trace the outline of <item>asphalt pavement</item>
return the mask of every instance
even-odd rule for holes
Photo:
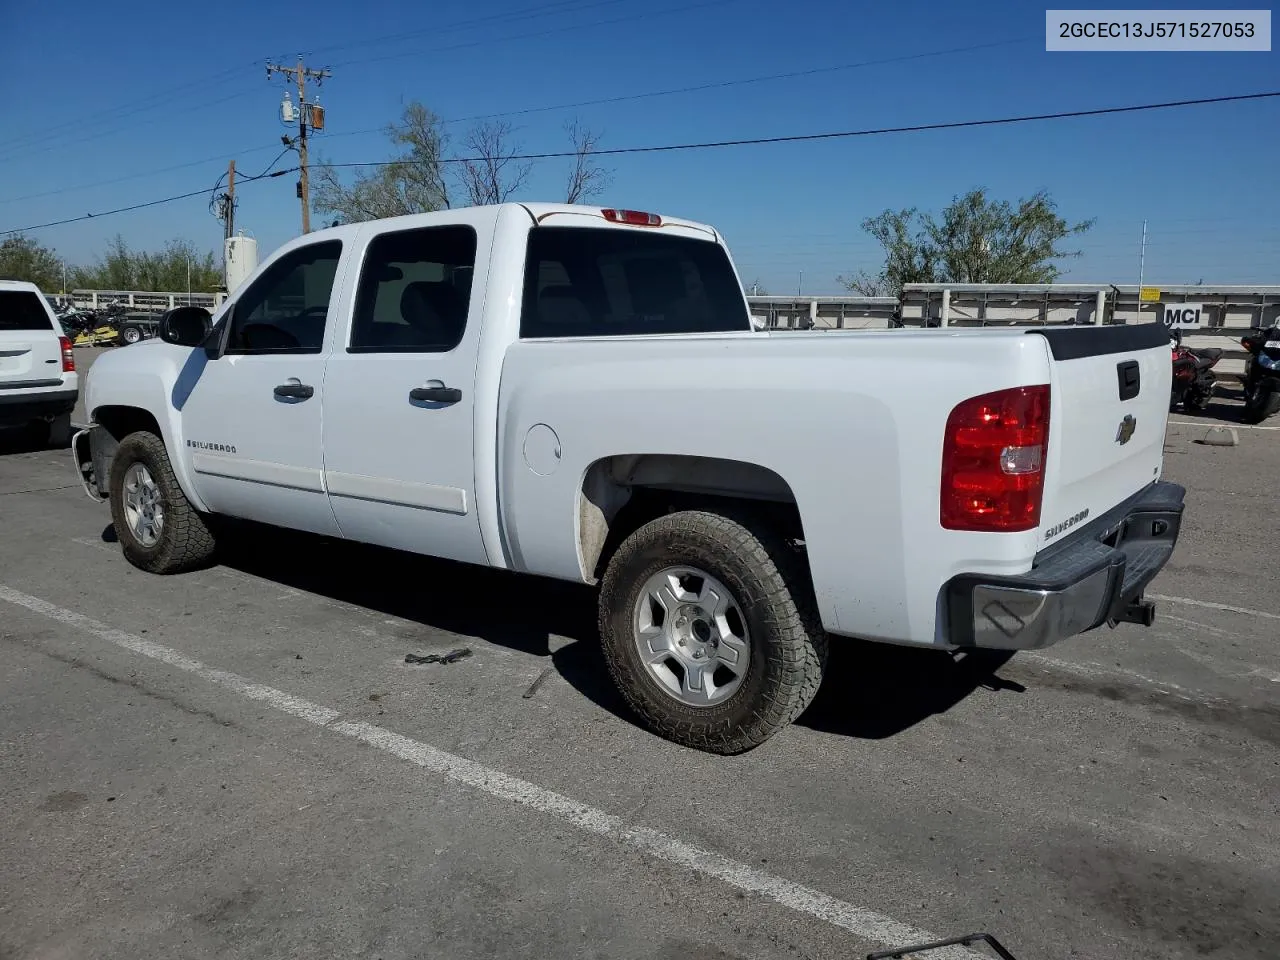
[[[222,565],[181,577],[151,577],[127,565],[113,540],[108,511],[79,490],[66,451],[20,449],[0,434],[0,831],[0,958],[569,957],[705,960],[858,957],[906,938],[990,930],[1020,959],[1274,958],[1280,955],[1280,604],[1275,588],[1274,481],[1280,469],[1280,430],[1240,428],[1238,447],[1199,445],[1208,423],[1236,416],[1228,399],[1204,421],[1175,414],[1167,442],[1166,477],[1188,485],[1188,513],[1178,553],[1151,589],[1161,598],[1155,627],[1104,629],[1003,663],[839,641],[819,702],[795,725],[748,755],[725,759],[682,749],[641,731],[612,691],[596,651],[591,591],[261,528],[235,531]],[[461,648],[473,654],[452,664],[407,665],[404,656]]]

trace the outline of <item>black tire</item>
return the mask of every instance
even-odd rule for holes
[[[130,345],[141,341],[144,337],[142,329],[135,325],[128,325],[121,328],[119,335],[121,343],[125,345]]]
[[[214,554],[215,542],[206,520],[189,502],[178,484],[162,440],[153,433],[143,431],[130,434],[119,444],[109,470],[109,501],[114,528],[126,559],[135,566],[150,573],[172,574],[196,569],[207,564]],[[149,546],[143,545],[134,535],[126,519],[124,504],[124,476],[133,463],[142,463],[155,481],[164,509],[164,520],[157,543]]]
[[[57,449],[66,449],[70,445],[73,432],[70,413],[66,413],[56,417],[47,424],[46,444]]]
[[[703,511],[672,512],[647,524],[626,538],[609,560],[599,597],[599,622],[604,654],[611,676],[627,702],[650,730],[681,745],[718,754],[737,754],[758,746],[799,716],[818,693],[827,659],[827,642],[802,560],[782,537],[750,516],[734,517]],[[731,591],[743,615],[751,646],[751,657],[742,684],[727,700],[705,708],[686,705],[665,691],[643,665],[633,634],[633,613],[646,580],[664,567],[686,564],[718,578]]]
[[[1257,385],[1252,393],[1246,392],[1244,420],[1249,424],[1259,424],[1280,411],[1280,393],[1272,382],[1264,382]]]

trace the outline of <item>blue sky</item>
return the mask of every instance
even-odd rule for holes
[[[211,187],[232,156],[241,174],[259,172],[279,153],[281,79],[267,80],[263,65],[270,57],[334,68],[320,91],[328,126],[312,145],[330,161],[384,160],[390,147],[377,130],[415,98],[449,120],[1014,41],[1001,46],[697,92],[512,116],[520,142],[531,153],[565,148],[564,122],[576,116],[614,147],[807,133],[1037,113],[1256,92],[1280,88],[1280,53],[1046,53],[1043,7],[1024,3],[956,4],[933,1],[867,5],[815,0],[492,0],[411,5],[380,0],[296,4],[134,2],[125,18],[117,5],[72,0],[58,5],[12,5],[0,37],[0,231]],[[772,293],[810,293],[837,293],[837,274],[878,266],[878,251],[858,223],[887,206],[937,209],[974,185],[1011,200],[1047,188],[1069,219],[1098,218],[1066,280],[1136,282],[1141,221],[1149,220],[1146,279],[1154,283],[1280,283],[1280,99],[1006,127],[608,158],[614,182],[600,202],[705,220],[723,229],[747,284],[756,278]],[[200,198],[33,232],[72,261],[91,260],[117,231],[139,248],[182,236],[212,250],[220,247],[221,227]],[[291,175],[243,186],[237,220],[268,251],[296,234],[300,218]],[[564,161],[539,163],[524,199],[561,200]]]

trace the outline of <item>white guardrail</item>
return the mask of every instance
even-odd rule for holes
[[[1217,369],[1226,375],[1243,373],[1246,355],[1238,340],[1250,328],[1280,323],[1280,286],[1214,286],[1138,287],[1134,285],[1072,284],[1013,285],[1009,284],[941,284],[907,284],[898,299],[852,296],[747,296],[754,324],[759,329],[814,331],[914,327],[1030,326],[1152,322],[1160,319],[1178,323],[1184,332],[1184,343],[1193,348],[1221,348],[1226,352]]]
[[[1179,316],[1193,317],[1199,325],[1184,328],[1184,342],[1194,348],[1219,347],[1227,351],[1218,368],[1225,373],[1242,373],[1245,355],[1238,338],[1252,327],[1280,323],[1280,286],[1182,286],[1161,288],[1094,284],[912,284],[905,286],[900,297],[822,296],[747,296],[754,325],[761,330],[847,330],[929,326],[933,327],[1008,326],[1148,322],[1163,318],[1167,310],[1179,310]],[[226,293],[164,292],[79,289],[51,300],[69,299],[80,309],[101,309],[111,302],[124,303],[130,311],[158,313],[189,303],[215,312],[226,299]]]
[[[202,292],[162,292],[76,289],[65,295],[49,295],[49,299],[56,301],[70,300],[79,309],[98,310],[113,302],[123,303],[132,311],[161,313],[175,307],[189,304],[204,307],[213,312],[226,300],[226,294],[221,292],[212,293]]]

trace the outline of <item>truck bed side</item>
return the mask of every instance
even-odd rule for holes
[[[947,416],[957,402],[988,391],[1048,382],[1048,356],[1043,339],[988,331],[980,337],[894,331],[882,334],[769,336],[745,335],[522,341],[510,345],[504,362],[499,410],[499,505],[511,564],[515,569],[571,580],[591,580],[594,564],[581,548],[581,497],[590,468],[610,458],[661,456],[678,475],[682,457],[751,463],[779,477],[798,507],[823,623],[831,632],[896,642],[939,643],[935,625],[939,586],[959,572],[1016,573],[1028,570],[1037,548],[1037,530],[1013,535],[942,531],[938,516],[942,440]]]

